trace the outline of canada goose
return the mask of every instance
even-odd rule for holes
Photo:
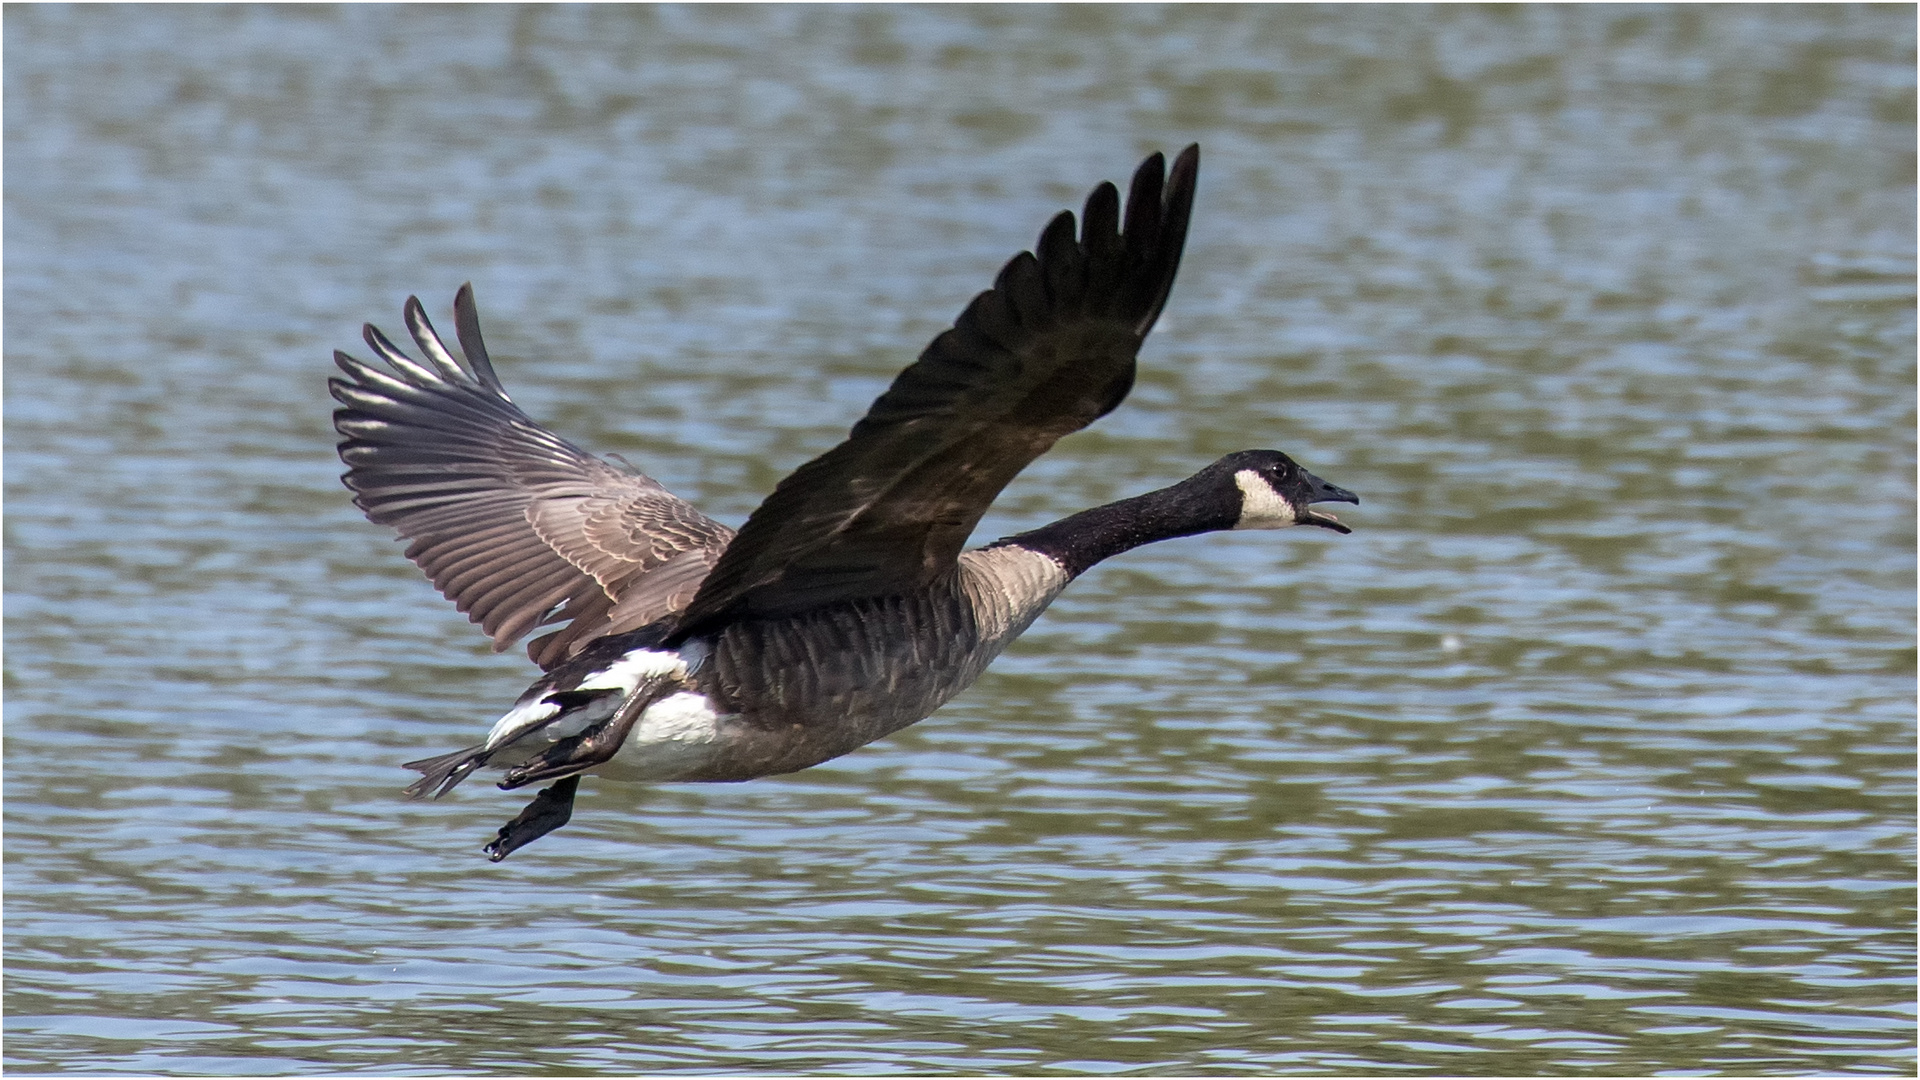
[[[503,650],[539,625],[568,624],[529,643],[529,656],[545,671],[476,746],[406,764],[422,774],[405,794],[438,798],[482,765],[505,769],[503,790],[554,780],[484,850],[495,861],[567,822],[581,774],[633,781],[738,781],[799,770],[838,756],[924,718],[962,690],[1080,574],[1103,559],[1150,542],[1216,530],[1314,525],[1345,534],[1351,530],[1310,504],[1359,498],[1312,475],[1275,450],[1228,454],[1184,481],[962,553],[963,543],[1004,485],[1052,444],[1117,407],[1134,382],[1136,353],[1166,302],[1183,251],[1200,153],[1190,145],[1167,172],[1158,152],[1136,170],[1124,214],[1112,183],[1093,189],[1080,221],[1064,210],[1043,230],[1035,253],[1021,252],[880,396],[842,444],[789,474],[735,533],[646,477],[584,452],[533,421],[509,400],[484,348],[470,284],[458,290],[453,312],[464,363],[444,346],[415,297],[405,304],[406,325],[426,362],[412,360],[370,324],[363,335],[385,369],[335,353],[347,379],[330,379],[345,483],[366,515],[412,541],[405,554]]]

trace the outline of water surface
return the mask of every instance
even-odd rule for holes
[[[1911,8],[396,8],[11,7],[5,41],[6,400],[5,1063],[11,1070],[197,1074],[522,1072],[1737,1074],[1913,1071],[1914,27]],[[476,783],[433,805],[400,802],[398,762],[469,742],[530,678],[523,657],[496,654],[347,503],[331,448],[327,356],[417,292],[443,324],[456,286],[474,281],[500,374],[531,414],[737,523],[790,467],[823,450],[1049,216],[1154,150],[1200,141],[1206,154],[1188,260],[1129,403],[1021,476],[981,528],[986,539],[1179,478],[1229,450],[1273,445],[1364,497],[1352,535],[1222,534],[1134,551],[1085,577],[972,691],[922,725],[821,768],[740,786],[587,787],[573,825],[495,867],[477,849],[523,800]]]

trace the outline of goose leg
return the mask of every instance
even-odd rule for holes
[[[673,690],[668,686],[646,694],[635,693],[609,718],[594,729],[559,740],[545,751],[520,765],[509,769],[498,784],[501,789],[508,790],[561,776],[576,775],[610,759],[619,751],[631,729],[647,708]]]
[[[512,852],[568,823],[580,777],[576,774],[562,779],[551,787],[541,790],[522,812],[499,830],[497,837],[483,849],[490,860],[497,863]]]

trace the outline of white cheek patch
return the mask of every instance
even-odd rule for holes
[[[1296,512],[1291,503],[1277,492],[1267,480],[1250,468],[1235,472],[1235,482],[1242,494],[1242,509],[1234,529],[1274,529],[1292,526],[1298,523]]]

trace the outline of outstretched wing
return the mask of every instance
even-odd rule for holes
[[[455,299],[456,330],[466,364],[449,353],[414,297],[404,307],[407,326],[426,363],[411,359],[370,324],[363,335],[385,368],[335,352],[336,362],[348,377],[329,380],[330,393],[343,405],[334,415],[346,485],[367,517],[411,540],[405,554],[503,650],[540,624],[568,621],[568,627],[533,641],[528,654],[546,669],[594,638],[639,627],[684,607],[733,534],[645,476],[623,470],[579,449],[535,422],[512,403],[495,374],[481,337],[470,284]]]
[[[841,600],[899,593],[920,587],[953,568],[963,544],[993,499],[1017,473],[1060,439],[1116,407],[1132,387],[1137,351],[1165,303],[1179,264],[1192,203],[1199,153],[1192,145],[1178,156],[1168,176],[1161,154],[1149,156],[1135,174],[1122,221],[1118,192],[1110,182],[1096,188],[1086,202],[1078,237],[1072,212],[1059,213],[1045,229],[1034,253],[1022,252],[1005,266],[994,283],[894,381],[842,444],[789,475],[750,517],[683,614],[678,636],[691,636],[739,619],[785,615]]]

